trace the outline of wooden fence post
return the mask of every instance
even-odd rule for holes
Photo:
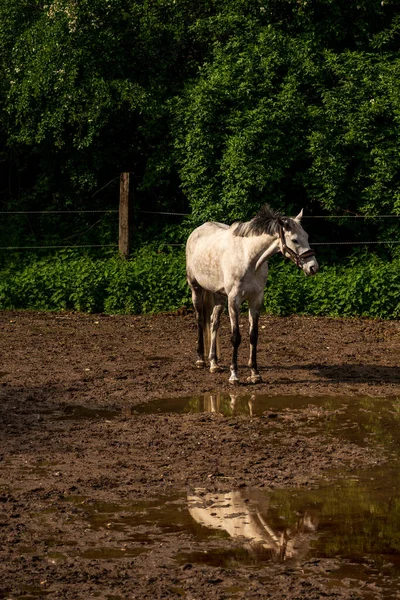
[[[130,172],[123,172],[120,176],[120,191],[119,214],[119,253],[124,258],[129,258],[131,237],[132,229],[132,212],[133,212],[131,195],[130,190]]]

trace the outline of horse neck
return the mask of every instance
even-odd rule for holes
[[[245,243],[250,260],[257,258],[259,256],[269,248],[276,242],[276,236],[268,234],[263,234],[258,236],[250,236],[247,238]]]

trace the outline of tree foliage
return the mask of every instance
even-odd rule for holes
[[[226,16],[213,27],[226,32],[225,41],[214,41],[212,59],[202,65],[198,76],[186,85],[183,96],[179,97],[175,131],[176,145],[183,187],[189,198],[196,220],[201,221],[207,218],[245,218],[264,198],[283,210],[295,210],[300,204],[313,211],[339,214],[349,210],[359,214],[399,213],[399,171],[396,157],[399,137],[400,104],[399,53],[392,50],[394,38],[398,40],[399,19],[385,3],[366,2],[356,7],[353,3],[284,3],[290,15],[278,17],[272,4],[267,7],[260,6],[260,16]]]
[[[393,0],[252,0],[89,0],[0,0],[0,143],[0,210],[96,209],[117,207],[117,187],[108,183],[117,180],[121,171],[133,172],[136,208],[191,211],[193,224],[209,219],[231,220],[250,216],[264,200],[288,214],[303,206],[307,214],[354,212],[361,215],[400,214],[398,147],[400,120],[400,20]],[[0,225],[2,243],[37,242],[40,236],[51,242],[59,231],[68,238],[65,222],[57,217],[38,220],[28,217]],[[71,220],[72,231],[92,231],[92,222],[82,215]],[[393,221],[381,223],[378,236],[395,235]],[[109,241],[114,234],[104,221],[100,230],[101,241]]]

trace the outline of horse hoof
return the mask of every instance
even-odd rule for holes
[[[247,378],[247,382],[250,383],[255,384],[264,382],[263,381],[261,375],[252,375]]]
[[[222,371],[224,369],[218,365],[214,365],[210,367],[210,373],[218,373]]]
[[[201,369],[205,367],[206,365],[205,361],[203,360],[197,360],[196,363],[196,367],[199,369]]]
[[[230,377],[229,379],[229,383],[232,385],[236,385],[239,384],[239,378],[235,377]]]

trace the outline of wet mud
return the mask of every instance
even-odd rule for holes
[[[148,317],[4,312],[0,314],[1,337],[0,392],[0,598],[124,599],[145,598],[229,599],[234,598],[400,598],[400,480],[399,472],[400,425],[400,326],[398,322],[312,318],[261,317],[259,362],[264,383],[247,385],[248,336],[243,316],[243,340],[239,353],[241,384],[233,388],[228,382],[229,370],[214,374],[195,368],[195,326],[193,314],[168,314]],[[221,342],[223,363],[228,366],[230,356],[228,322],[224,317]]]

